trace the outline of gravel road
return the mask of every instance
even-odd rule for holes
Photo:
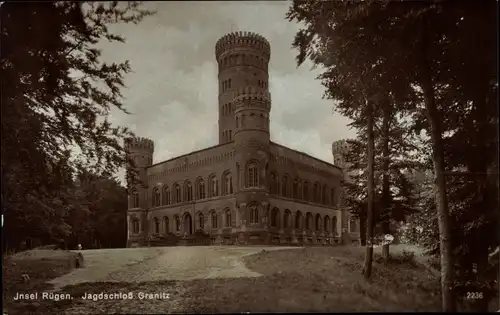
[[[225,246],[187,247],[161,247],[114,249],[82,250],[85,261],[85,268],[77,269],[70,273],[51,281],[56,290],[67,285],[72,285],[87,282],[139,282],[163,280],[186,280],[218,278],[256,277],[261,275],[247,269],[242,262],[242,257],[254,254],[264,250],[268,251],[289,249],[298,247],[233,247]]]

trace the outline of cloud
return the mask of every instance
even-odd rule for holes
[[[271,140],[307,153],[326,161],[332,162],[331,143],[336,140],[353,136],[354,132],[347,127],[348,119],[332,112],[333,102],[322,99],[324,89],[316,78],[318,71],[311,71],[311,63],[306,63],[297,69],[295,58],[297,51],[290,47],[299,26],[284,19],[290,2],[273,1],[269,2],[146,2],[147,8],[157,10],[157,14],[136,25],[115,25],[112,29],[126,38],[126,44],[101,43],[104,60],[111,61],[129,60],[133,70],[126,78],[127,88],[123,90],[125,108],[133,114],[126,115],[116,110],[112,111],[112,122],[127,126],[140,136],[147,137],[155,141],[155,163],[218,143],[217,121],[217,67],[214,50],[215,43],[221,36],[232,31],[255,31],[268,39],[271,45],[270,78],[270,91],[272,95],[271,128]]]

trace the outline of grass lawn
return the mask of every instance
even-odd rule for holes
[[[246,266],[254,271],[261,273],[265,277],[246,279],[229,279],[199,280],[189,283],[190,288],[187,292],[189,303],[188,311],[201,312],[334,312],[391,311],[397,312],[410,311],[440,311],[439,281],[422,265],[416,262],[402,262],[398,256],[387,266],[375,263],[373,267],[373,277],[371,282],[365,281],[361,274],[364,252],[364,247],[338,247],[331,248],[311,247],[298,250],[264,252],[246,258]]]
[[[45,313],[87,314],[92,313],[156,313],[183,312],[206,313],[249,312],[333,312],[366,311],[440,311],[439,283],[435,275],[418,262],[399,259],[399,254],[395,254],[395,259],[387,266],[374,262],[372,281],[368,282],[364,280],[361,274],[364,252],[364,248],[339,246],[331,248],[313,247],[300,249],[273,251],[263,251],[258,254],[245,257],[245,264],[249,269],[261,273],[263,277],[251,278],[212,279],[185,281],[169,281],[138,283],[88,283],[64,287],[63,292],[70,293],[75,299],[68,301],[38,301],[34,303],[10,303],[9,314],[30,312]],[[131,300],[108,300],[90,301],[79,298],[85,294],[98,294],[102,292],[112,293],[117,292],[128,293],[133,291],[135,298]],[[40,272],[40,276],[30,286],[39,281],[53,277],[67,270],[50,267],[29,267],[31,272]],[[169,299],[138,300],[138,292],[155,293],[164,292],[169,294]],[[36,288],[26,289],[21,282],[16,289],[11,283],[8,295],[21,288],[25,292]],[[47,286],[39,283],[38,290]]]

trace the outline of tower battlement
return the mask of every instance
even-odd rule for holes
[[[235,91],[234,96],[233,103],[234,103],[247,100],[255,100],[265,102],[271,102],[271,96],[269,92],[267,91],[257,90],[257,88],[250,86],[239,88]]]
[[[252,32],[244,31],[238,32],[233,32],[223,36],[217,42],[215,48],[215,54],[218,61],[219,57],[223,52],[237,48],[252,48],[261,51],[261,54],[266,56],[268,59],[270,56],[270,45],[268,41],[262,36],[256,33]]]
[[[346,139],[343,139],[335,141],[332,144],[332,153],[335,154],[345,153],[347,152],[349,148],[349,144]]]
[[[146,138],[140,137],[131,137],[133,138],[129,138],[125,139],[124,147],[127,152],[138,151],[142,151],[146,152],[151,153],[154,151],[154,142],[151,140]]]

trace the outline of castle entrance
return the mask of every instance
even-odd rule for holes
[[[189,235],[192,235],[193,233],[192,222],[192,218],[190,214],[188,213],[187,212],[184,216],[184,232]]]

